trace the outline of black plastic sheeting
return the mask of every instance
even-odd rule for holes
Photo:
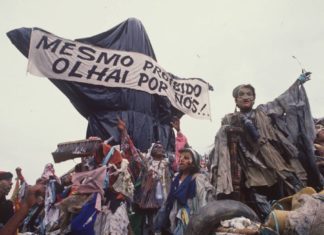
[[[116,144],[120,138],[118,130],[116,126],[117,122],[117,115],[125,122],[130,136],[133,140],[136,147],[142,151],[146,151],[150,147],[151,143],[159,140],[164,146],[167,151],[174,151],[175,139],[174,133],[169,123],[174,115],[180,117],[184,114],[173,107],[167,97],[149,94],[145,92],[122,88],[109,88],[95,85],[66,81],[52,79],[48,78],[52,83],[66,95],[80,114],[88,120],[88,124],[86,137],[97,136],[103,139],[107,139],[113,136]],[[142,53],[156,60],[153,49],[147,34],[141,22],[135,18],[130,18],[109,30],[100,34],[91,37],[78,39],[74,40],[100,47]],[[29,45],[32,28],[20,28],[8,32],[7,35],[11,41],[24,56],[28,57]]]

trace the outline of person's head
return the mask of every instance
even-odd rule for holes
[[[151,155],[153,159],[161,159],[165,157],[165,150],[163,146],[160,142],[157,142],[153,144],[151,151]]]
[[[253,86],[249,84],[238,85],[233,91],[232,94],[235,100],[236,104],[236,105],[240,110],[242,112],[247,112],[251,110],[254,104],[254,102],[256,97],[255,90]]]
[[[45,166],[41,177],[42,177],[48,180],[50,177],[51,176],[55,176],[55,172],[54,167],[52,163],[47,163]]]
[[[0,197],[8,195],[12,187],[12,180],[13,176],[12,173],[3,171],[0,171]]]
[[[188,147],[180,150],[179,151],[180,155],[179,166],[179,172],[182,173],[186,172],[187,173],[191,174],[191,175],[196,173],[199,172],[200,166],[200,159],[199,155],[196,151],[189,147]]]
[[[320,125],[317,125],[316,128],[316,134],[315,143],[320,143],[324,142],[324,126]]]
[[[81,159],[82,165],[84,170],[82,171],[90,171],[95,169],[95,159],[92,157],[84,157]]]
[[[61,182],[63,186],[68,186],[72,184],[72,175],[69,173],[64,175],[61,177]]]

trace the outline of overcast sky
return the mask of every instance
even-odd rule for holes
[[[215,89],[210,95],[212,111],[212,121],[204,121],[187,117],[182,118],[182,129],[189,139],[189,143],[201,153],[205,152],[212,143],[223,116],[234,110],[234,102],[231,93],[235,86],[242,83],[252,83],[256,89],[257,104],[273,100],[290,86],[301,72],[301,67],[292,56],[296,56],[306,69],[313,72],[311,81],[305,83],[314,117],[324,117],[324,15],[324,1],[280,0],[236,0],[211,1],[137,0],[99,0],[93,1],[67,0],[1,0],[0,7],[1,22],[0,27],[0,52],[1,76],[0,125],[1,141],[0,170],[8,170],[12,172],[18,166],[22,167],[26,179],[31,185],[40,176],[46,163],[53,162],[51,153],[56,149],[56,145],[61,142],[77,140],[85,138],[87,122],[74,108],[66,97],[46,78],[36,77],[27,74],[27,59],[14,47],[6,36],[6,32],[19,27],[39,27],[60,37],[71,39],[91,36],[106,31],[130,17],[135,17],[141,20],[149,36],[159,64],[168,71],[180,77],[199,77],[210,83]],[[58,176],[74,166],[76,162],[72,160],[54,165]]]

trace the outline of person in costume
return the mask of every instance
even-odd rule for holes
[[[135,234],[154,234],[154,228],[153,224],[154,218],[161,205],[165,202],[169,192],[172,177],[170,165],[163,145],[159,142],[152,143],[151,147],[148,149],[147,153],[142,153],[137,150],[127,132],[125,123],[120,119],[118,119],[118,128],[121,134],[121,147],[123,154],[131,163],[130,171],[135,185],[134,200],[133,206],[135,214],[132,217],[138,217],[139,225],[134,225]]]
[[[166,200],[169,193],[172,176],[171,175],[171,171],[168,159],[166,156],[164,148],[160,142],[157,142],[152,144],[151,148],[148,151],[144,158],[145,165],[142,177],[141,186],[138,196],[139,196],[135,202],[139,208],[139,212],[143,214],[142,223],[142,234],[154,234],[154,219],[158,211]]]
[[[289,89],[273,101],[253,109],[256,96],[254,87],[249,84],[238,85],[232,92],[238,110],[225,116],[222,120],[222,126],[216,135],[214,147],[210,155],[211,182],[215,186],[218,199],[229,198],[253,203],[249,205],[259,213],[262,219],[269,213],[270,206],[267,202],[296,192],[308,183],[317,188],[321,188],[321,183],[312,149],[312,145],[315,135],[314,125],[303,83],[309,79],[311,73],[303,71],[301,75]]]

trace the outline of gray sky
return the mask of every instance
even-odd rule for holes
[[[89,1],[71,0],[67,1],[59,0],[54,1],[42,0],[1,0],[0,7],[1,22],[0,27],[0,52],[1,75],[0,125],[1,141],[0,170],[13,171],[18,166],[22,167],[27,181],[32,184],[41,174],[45,164],[52,161],[51,152],[55,150],[57,143],[85,138],[87,124],[85,119],[77,112],[66,97],[50,82],[45,78],[35,77],[27,74],[27,60],[11,43],[5,34],[10,30],[21,27],[39,27],[63,38],[72,39],[91,36],[105,31],[130,17],[135,17],[142,21],[150,39],[159,63],[166,70],[181,77],[200,77],[211,84],[215,91],[210,94],[213,122],[198,120],[188,117],[182,118],[182,130],[187,136],[191,145],[203,154],[212,143],[222,117],[226,114],[234,110],[234,102],[231,96],[232,89],[237,85],[243,83],[250,83],[255,86],[257,95],[257,104],[273,100],[291,85],[302,71],[298,62],[291,57],[295,55],[306,69],[313,72],[312,81],[305,83],[314,117],[324,117],[324,94],[323,90],[324,74],[324,1],[280,0],[267,1],[263,0],[208,0],[202,1],[146,0],[103,0]],[[56,174],[61,175],[77,162],[71,161],[55,164]]]

